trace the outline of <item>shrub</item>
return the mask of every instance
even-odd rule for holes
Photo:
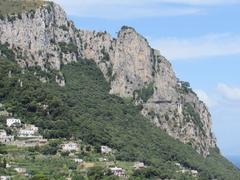
[[[6,43],[4,44],[0,44],[0,52],[4,55],[5,55],[8,60],[14,61],[15,59],[15,53],[13,52],[14,51],[8,48],[9,45]]]
[[[153,83],[152,83],[148,84],[149,85],[143,87],[142,89],[134,91],[134,96],[135,98],[143,100],[144,103],[146,103],[151,96],[152,96],[154,92]]]
[[[185,117],[188,120],[186,121],[192,120],[197,127],[198,127],[203,131],[204,131],[203,128],[203,124],[200,117],[199,113],[197,112],[196,111],[193,106],[189,103],[185,104],[183,111],[183,113]]]
[[[59,42],[58,44],[60,48],[63,53],[77,53],[78,52],[78,48],[75,44],[71,43],[71,42],[67,44],[66,42]]]

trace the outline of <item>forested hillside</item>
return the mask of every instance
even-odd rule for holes
[[[1,58],[0,63],[0,102],[5,105],[6,109],[15,116],[20,118],[26,123],[31,123],[36,125],[41,128],[41,132],[47,139],[58,138],[71,138],[80,139],[87,144],[93,145],[98,152],[100,145],[106,145],[116,150],[115,155],[117,160],[128,161],[142,161],[149,167],[141,171],[136,171],[133,175],[134,177],[151,178],[155,177],[166,178],[176,178],[191,177],[177,173],[177,168],[175,163],[179,163],[188,168],[196,170],[199,172],[200,179],[231,179],[235,180],[240,178],[239,171],[230,163],[220,156],[216,149],[213,149],[210,156],[205,159],[193,150],[190,145],[184,144],[172,138],[158,128],[153,125],[140,114],[141,106],[134,106],[131,99],[123,99],[114,95],[109,95],[109,85],[105,80],[102,74],[93,61],[80,59],[77,63],[73,63],[62,67],[62,71],[66,80],[66,87],[59,87],[55,82],[55,72],[43,72],[36,68],[25,69],[21,69],[15,62],[5,58]],[[42,83],[39,79],[47,76],[47,83]]]

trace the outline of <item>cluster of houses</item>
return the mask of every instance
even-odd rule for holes
[[[80,151],[80,146],[79,144],[75,142],[69,141],[70,142],[63,143],[61,146],[62,151],[65,152],[69,152],[76,151],[76,152]],[[107,146],[101,146],[101,153],[104,154],[109,154],[113,152],[113,150]]]
[[[126,171],[122,168],[118,167],[114,166],[116,167],[111,167],[110,170],[114,176],[122,177],[126,175],[125,172]],[[144,163],[142,162],[135,162],[134,166],[133,166],[135,170],[144,169],[145,167]]]
[[[111,167],[109,168],[113,175],[120,177],[124,177],[126,174],[124,169],[120,167],[118,167],[114,166],[116,167]],[[101,153],[104,154],[109,154],[113,152],[113,151],[110,147],[106,146],[101,146]],[[143,162],[135,162],[133,167],[134,167],[135,170],[141,169],[145,168],[145,166]],[[106,158],[102,158],[99,160],[103,161],[107,161],[107,159]]]
[[[175,163],[176,166],[179,167],[180,170],[176,172],[179,172],[183,174],[187,174],[185,173],[190,174],[194,177],[197,177],[198,175],[198,171],[196,170],[194,170],[186,168],[179,163]]]
[[[47,143],[47,139],[42,139],[44,138],[40,135],[39,134],[38,129],[39,128],[34,125],[30,124],[22,124],[20,119],[12,118],[8,118],[6,121],[6,125],[8,128],[17,130],[17,132],[16,136],[18,139],[19,140],[15,140],[15,137],[11,135],[7,135],[7,133],[5,130],[1,129],[0,132],[0,142],[4,144],[10,144],[20,146],[30,146],[28,147],[39,145],[44,145]],[[22,137],[22,141],[21,139]]]
[[[15,131],[16,131],[16,139],[13,135],[8,135],[6,131],[2,129],[1,131],[0,129],[0,143],[28,147],[32,147],[38,145],[44,145],[47,143],[47,139],[43,139],[43,137],[39,135],[38,129],[39,128],[34,125],[30,124],[22,124],[21,120],[20,119],[12,118],[8,118],[6,121],[6,126],[11,129]],[[80,144],[72,141],[64,142],[61,146],[61,151],[64,152],[68,152],[72,154],[74,154],[74,152],[79,152],[80,150]],[[111,171],[113,175],[120,177],[125,177],[126,173],[124,169],[120,167],[117,167],[114,165],[110,166],[109,167],[110,172]],[[106,155],[113,153],[113,149],[107,146],[101,146],[100,148],[101,154]],[[145,168],[144,163],[142,162],[135,162],[134,166],[134,169],[140,169]],[[22,174],[27,175],[26,170],[25,168],[15,168],[15,172],[16,171],[20,174]],[[78,164],[80,164],[84,163],[83,159],[75,158],[74,157],[73,161]],[[11,178],[8,176],[0,176],[0,180],[6,180]],[[105,157],[100,160],[104,161],[107,161],[107,157]]]
[[[64,152],[76,152],[80,151],[80,145],[78,143],[74,142],[66,142],[61,145],[61,150]],[[109,169],[112,173],[114,175],[120,177],[124,177],[126,174],[124,169],[123,168],[114,166],[114,164],[110,166]],[[106,155],[108,155],[112,153],[113,151],[110,147],[106,146],[100,146],[101,154]],[[146,168],[143,162],[135,162],[133,167],[135,170],[140,169]],[[85,162],[81,159],[76,158],[72,160],[78,164],[81,164]],[[107,158],[99,158],[99,161],[107,161]]]

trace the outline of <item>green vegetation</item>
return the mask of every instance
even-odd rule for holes
[[[10,45],[6,43],[4,44],[0,44],[0,51],[3,57],[4,55],[7,59],[12,61],[15,60],[15,56],[14,52],[10,49],[8,48],[9,46]]]
[[[59,42],[58,44],[60,48],[63,53],[77,53],[78,51],[78,47],[74,44],[70,42],[70,43],[63,42]]]
[[[186,94],[191,93],[195,94],[195,93],[192,89],[189,82],[183,81],[177,81],[181,84],[181,88],[179,90],[180,93]]]
[[[20,14],[24,11],[29,11],[34,10],[39,7],[43,5],[44,1],[42,0],[0,0],[0,19],[2,19],[3,20],[6,15],[10,15],[15,14],[18,16],[16,17],[20,17]],[[10,17],[9,16],[10,20],[15,20]]]
[[[203,128],[203,124],[200,117],[199,113],[196,112],[193,106],[189,103],[188,103],[184,105],[183,114],[187,122],[192,121],[193,121],[195,125],[201,129],[203,131],[204,131]]]
[[[63,66],[62,71],[66,80],[66,87],[60,87],[53,81],[42,85],[33,72],[41,73],[36,69],[29,69],[22,73],[22,69],[17,66],[14,62],[2,59],[0,61],[0,102],[4,104],[8,111],[20,118],[25,122],[31,123],[40,127],[40,132],[47,138],[74,138],[83,140],[84,143],[91,145],[97,149],[102,145],[106,145],[117,150],[115,154],[116,160],[129,162],[138,161],[143,161],[149,168],[141,172],[135,172],[132,179],[141,178],[147,178],[151,176],[166,178],[182,179],[189,176],[176,172],[175,162],[179,162],[185,167],[199,171],[201,179],[227,179],[231,180],[239,179],[240,175],[239,171],[219,154],[213,150],[210,156],[205,159],[193,150],[190,145],[185,145],[172,138],[154,126],[146,119],[139,114],[139,107],[135,106],[130,102],[108,93],[110,89],[109,85],[105,80],[101,72],[93,61],[87,60],[80,60],[76,63]],[[41,168],[35,173],[41,175],[47,174],[48,169],[57,174],[57,178],[60,172],[58,168],[64,164],[69,168],[72,164],[62,162],[62,159],[48,159],[30,162],[25,159],[20,161],[25,161],[26,165],[30,164],[34,171],[35,165]],[[48,146],[39,152],[45,155],[51,154],[55,154],[57,145],[53,143]],[[143,100],[147,100],[153,92],[150,84],[146,89],[142,90]],[[8,71],[12,71],[12,78],[8,77]],[[23,83],[23,87],[21,88],[18,81],[20,79]],[[76,177],[82,176],[77,173]]]
[[[145,86],[141,89],[140,90],[136,90],[134,93],[134,97],[138,99],[139,101],[141,98],[141,101],[142,99],[145,104],[152,95],[153,95],[154,91],[153,83],[151,83]]]
[[[45,179],[64,179],[63,176],[67,177],[69,173],[69,167],[73,169],[73,170],[77,168],[77,166],[74,162],[74,161],[69,158],[56,156],[45,156],[40,153],[36,152],[37,151],[33,152],[32,151],[31,149],[23,148],[18,148],[13,146],[11,147],[7,147],[1,146],[0,149],[4,149],[4,150],[9,152],[9,153],[6,157],[6,163],[12,162],[10,163],[14,167],[18,167],[25,168],[27,169],[27,173],[34,177],[32,178],[34,179],[38,179],[36,178],[41,176],[41,177]],[[1,175],[11,175],[15,177],[13,179],[19,180],[17,179],[23,179],[25,180],[24,176],[18,176],[17,172],[13,170],[11,169],[13,168],[0,168]]]
[[[110,57],[108,52],[106,50],[104,46],[101,50],[102,56],[103,54],[102,61],[106,62],[104,61],[110,61]]]

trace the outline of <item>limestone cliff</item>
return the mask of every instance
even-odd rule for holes
[[[61,65],[75,61],[79,58],[93,59],[111,85],[110,93],[118,95],[125,98],[132,98],[136,104],[142,106],[142,114],[152,121],[155,125],[164,130],[171,136],[185,143],[190,143],[197,151],[205,156],[209,155],[209,149],[216,146],[215,139],[211,131],[211,116],[205,104],[199,100],[197,96],[191,89],[188,84],[177,79],[169,61],[162,56],[159,51],[150,47],[146,39],[139,34],[132,28],[124,26],[119,32],[117,38],[113,38],[107,32],[100,32],[81,30],[75,28],[72,22],[68,20],[64,11],[56,4],[49,2],[39,8],[16,15],[10,15],[0,19],[0,40],[1,44],[5,44],[14,51],[16,60],[22,67],[40,66],[43,71],[50,71],[54,70],[56,72],[56,82],[61,86],[65,86],[64,76],[61,72]]]

